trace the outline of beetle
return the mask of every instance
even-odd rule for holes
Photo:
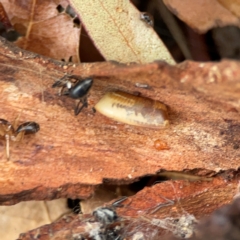
[[[64,77],[60,79],[52,85],[53,88],[60,87],[61,87],[60,94],[60,95],[64,95],[68,96],[73,99],[80,99],[74,111],[76,116],[77,115],[78,115],[84,107],[88,107],[87,96],[88,93],[93,83],[93,79],[91,78],[87,78],[82,80],[79,76],[73,75],[65,75]],[[82,105],[80,108],[80,103],[82,103]]]
[[[117,121],[132,125],[144,127],[157,128],[165,127],[169,125],[168,112],[167,106],[163,103],[159,101],[154,100],[145,97],[133,95],[125,92],[119,91],[112,91],[114,92],[109,92],[105,94],[101,100],[95,105],[94,109],[104,115]]]
[[[23,139],[24,135],[31,134],[33,134],[39,131],[40,129],[40,127],[38,123],[34,122],[26,122],[18,126],[19,127],[15,130],[14,126],[8,121],[4,119],[0,119],[0,137],[6,140],[6,153],[8,161],[10,158],[10,150],[9,145],[10,141],[20,141]]]

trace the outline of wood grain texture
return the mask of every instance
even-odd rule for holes
[[[0,203],[11,204],[24,200],[39,199],[52,199],[61,197],[88,198],[94,191],[94,186],[98,185],[107,180],[118,184],[133,182],[139,177],[150,173],[154,173],[162,169],[180,171],[187,169],[205,169],[215,171],[239,168],[240,148],[240,120],[239,116],[240,106],[239,102],[240,86],[240,63],[232,61],[223,61],[219,63],[205,63],[187,62],[174,66],[159,62],[143,65],[132,64],[126,65],[107,62],[103,63],[82,64],[75,66],[45,58],[35,54],[23,51],[6,43],[1,38],[0,47],[0,100],[1,118],[12,121],[20,114],[19,123],[27,121],[37,121],[42,129],[35,136],[28,136],[20,143],[10,143],[11,161],[6,161],[4,140],[0,142]],[[137,90],[142,95],[162,102],[169,106],[170,128],[158,130],[148,129],[122,124],[107,118],[98,113],[93,113],[91,109],[108,90],[119,90],[132,93]],[[94,80],[89,99],[89,108],[83,110],[79,116],[74,116],[75,100],[63,96],[59,97],[56,89],[51,88],[52,84],[58,79],[62,77],[66,72],[84,77],[93,76]],[[154,142],[159,139],[167,144],[170,149],[162,150],[154,148]],[[150,85],[151,89],[145,89],[134,87],[136,82]]]
[[[149,188],[145,188],[140,192],[124,201],[121,208],[116,208],[116,212],[119,217],[113,224],[109,226],[109,233],[113,229],[118,229],[120,236],[124,239],[133,239],[133,235],[141,232],[145,239],[158,239],[161,237],[166,240],[174,239],[171,237],[166,237],[166,232],[170,233],[179,234],[191,227],[195,227],[197,221],[213,212],[217,208],[223,205],[230,203],[236,193],[238,182],[236,178],[231,181],[226,181],[220,178],[216,178],[211,182],[200,182],[174,181],[157,184]],[[98,226],[91,213],[74,217],[70,216],[20,235],[19,240],[31,240],[35,239],[42,240],[69,239],[83,236],[90,239],[94,229],[96,234],[98,230]],[[216,234],[218,238],[225,235],[225,231],[219,233],[214,230],[214,226],[200,226],[202,227],[201,232],[196,233],[202,233],[210,228],[212,234]],[[179,219],[185,217],[185,226],[177,230]],[[239,208],[235,205],[231,213],[232,217],[239,213]],[[192,216],[196,221],[194,226],[190,226],[189,220]],[[227,218],[228,214],[225,210],[223,219]],[[218,217],[215,221],[217,226],[219,226]],[[105,237],[107,231],[103,232],[102,227],[101,231]],[[111,208],[111,202],[105,205]],[[171,219],[173,224],[167,224]],[[195,238],[198,239],[206,239],[204,238]],[[231,221],[233,225],[235,221]]]

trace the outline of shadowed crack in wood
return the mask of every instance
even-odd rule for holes
[[[240,63],[233,61],[223,61],[219,63],[203,63],[187,62],[174,66],[161,62],[142,65],[132,64],[128,65],[107,63],[80,64],[76,67],[72,64],[57,62],[16,48],[1,39],[0,46],[0,67],[1,71],[0,86],[0,98],[1,118],[11,121],[22,111],[21,121],[35,120],[40,124],[41,129],[36,136],[30,140],[25,139],[20,143],[11,146],[11,161],[7,162],[4,149],[4,143],[0,141],[0,182],[0,203],[11,204],[28,199],[52,199],[57,197],[88,198],[94,191],[94,186],[101,184],[103,179],[113,179],[120,184],[134,182],[138,177],[154,173],[162,169],[173,171],[192,170],[198,168],[216,171],[239,168],[240,144],[239,94],[240,90]],[[118,89],[131,93],[137,90],[143,96],[166,103],[170,107],[169,116],[171,124],[169,128],[160,130],[148,129],[122,124],[91,111],[91,106],[95,105],[108,89]],[[89,108],[82,111],[80,115],[76,117],[73,112],[74,100],[63,96],[59,97],[56,90],[51,88],[52,84],[67,72],[84,77],[92,76],[94,80],[89,99]],[[154,143],[158,138],[169,146],[168,150],[160,151],[154,148]],[[134,84],[138,82],[143,82],[149,85],[150,89],[139,89]],[[66,190],[64,192],[57,190],[62,188]]]

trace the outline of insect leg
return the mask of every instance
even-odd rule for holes
[[[59,96],[65,95],[69,95],[69,89],[66,87],[68,86],[64,86],[60,88],[62,89],[59,90]],[[66,91],[66,89],[67,89],[67,90]]]
[[[154,210],[150,212],[150,214],[154,214],[155,213],[161,208],[167,206],[174,205],[175,202],[174,201],[167,198],[165,198],[165,197],[160,195],[161,198],[167,201],[166,203],[162,203],[157,205]]]
[[[122,207],[125,206],[121,203],[123,202],[129,197],[126,196],[124,196],[114,202],[112,204],[113,207]]]
[[[10,158],[10,151],[9,148],[10,150],[9,141],[10,143],[9,139],[9,135],[5,135],[6,143],[6,150],[7,160],[11,159]]]
[[[20,113],[18,115],[14,120],[12,125],[14,130],[17,128],[18,122],[19,119],[22,113],[23,109],[22,109]]]
[[[23,140],[24,139],[25,131],[22,131],[18,133],[17,134],[14,139],[11,140],[18,142]]]
[[[68,75],[64,75],[64,76],[55,82],[52,86],[52,88],[61,87],[65,85],[67,81],[66,79],[68,78]]]
[[[86,107],[87,109],[88,105],[87,98],[83,98],[85,99],[81,99],[78,103],[74,111],[76,116],[81,112],[84,107]],[[79,106],[81,102],[82,104],[82,105],[80,108]]]

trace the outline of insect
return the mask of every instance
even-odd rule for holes
[[[100,207],[93,211],[93,213],[92,213],[96,220],[104,225],[106,225],[112,223],[117,220],[118,217],[116,212],[112,209],[107,207]]]
[[[124,206],[121,203],[125,201],[127,198],[128,197],[124,196],[119,199],[113,202],[110,207],[100,207],[94,210],[92,214],[98,222],[99,222],[105,225],[115,222],[118,218],[116,211],[113,209]]]
[[[64,77],[55,82],[52,86],[54,88],[59,87],[61,88],[59,93],[60,97],[62,95],[70,96],[68,97],[75,99],[80,99],[74,111],[76,116],[77,115],[78,115],[84,107],[88,107],[87,96],[88,93],[91,87],[93,82],[93,78],[87,78],[83,80],[78,76],[74,75],[65,75]],[[82,103],[82,106],[80,106],[80,103]]]
[[[169,125],[168,115],[168,111],[166,105],[158,101],[150,99],[145,97],[137,96],[124,92],[119,91],[110,92],[106,93],[102,99],[96,104],[94,108],[99,112],[104,115],[117,121],[132,125],[144,127],[157,128],[164,127]]]
[[[153,27],[154,25],[154,20],[152,16],[148,13],[146,12],[142,12],[140,15],[140,19],[150,26]]]
[[[122,233],[123,235],[123,229],[125,221],[125,220],[118,216],[115,210],[118,207],[122,207],[121,203],[125,201],[128,197],[121,197],[121,198],[112,203],[110,206],[96,208],[93,212],[92,215],[94,219],[90,219],[88,222],[88,227],[91,238],[87,238],[87,235],[85,239],[107,239],[120,240],[124,239]]]
[[[10,158],[10,152],[9,147],[10,141],[20,141],[23,139],[24,135],[31,134],[33,134],[39,131],[40,129],[40,127],[38,123],[34,122],[26,122],[18,126],[16,130],[15,129],[13,125],[11,123],[4,119],[0,119],[0,137],[6,140],[6,153],[8,161]]]

